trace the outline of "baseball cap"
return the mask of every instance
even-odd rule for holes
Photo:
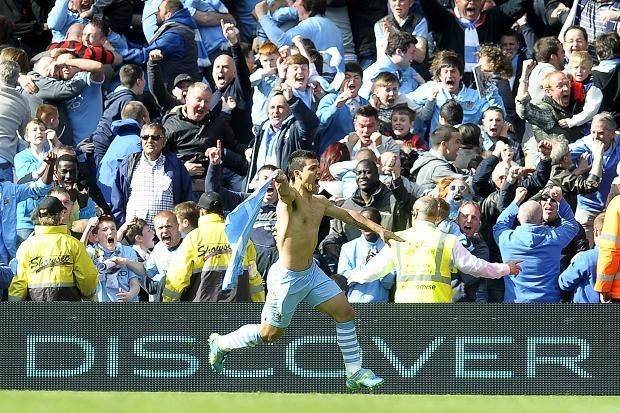
[[[65,208],[61,201],[57,198],[53,196],[47,196],[38,204],[38,209],[40,213],[55,214],[62,212]]]
[[[180,74],[174,78],[174,87],[175,87],[180,83],[185,81],[194,82],[196,81],[192,78],[192,76],[186,73],[182,73],[184,74]]]
[[[209,210],[222,209],[222,203],[220,195],[216,192],[208,192],[202,194],[197,204],[200,207]]]

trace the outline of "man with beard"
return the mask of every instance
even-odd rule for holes
[[[398,231],[403,230],[409,226],[411,217],[410,210],[413,198],[404,186],[398,170],[394,170],[392,183],[389,187],[379,181],[379,172],[376,164],[369,160],[362,160],[357,165],[355,170],[357,189],[351,198],[346,199],[342,206],[350,210],[359,211],[366,207],[374,207],[381,213],[381,226],[392,231]],[[333,259],[337,262],[341,246],[345,243],[359,237],[361,234],[358,228],[347,223],[333,218],[329,233],[321,244],[321,248],[325,255]]]
[[[571,81],[565,73],[560,71],[553,71],[546,74],[542,82],[545,95],[540,102],[535,104],[528,91],[529,77],[536,64],[533,60],[524,61],[524,68],[516,100],[517,115],[532,124],[534,136],[537,141],[543,140],[550,134],[562,134],[572,143],[584,135],[586,126],[575,126],[571,128],[562,128],[559,124],[559,120],[572,117],[574,104],[571,100]]]
[[[232,350],[257,346],[264,343],[272,343],[281,337],[289,325],[298,303],[304,301],[331,317],[336,323],[337,341],[343,356],[346,373],[346,385],[351,391],[374,389],[385,381],[370,370],[362,368],[362,361],[354,321],[355,317],[354,310],[339,287],[320,270],[312,257],[317,243],[319,224],[325,215],[376,233],[386,242],[402,240],[392,233],[356,212],[335,206],[322,196],[314,195],[318,185],[319,162],[314,152],[300,150],[292,153],[288,163],[289,181],[281,170],[274,179],[280,201],[277,208],[277,236],[279,259],[271,268],[268,278],[269,291],[263,311],[261,324],[246,325],[231,333],[223,336],[213,332],[209,339],[209,362],[213,370],[218,373],[223,372],[223,363]]]
[[[180,0],[164,0],[159,6],[157,17],[158,29],[150,39],[148,45],[141,48],[135,48],[117,51],[123,56],[123,63],[132,63],[140,65],[146,64],[149,59],[150,52],[157,49],[161,52],[163,58],[160,64],[167,89],[172,89],[174,78],[180,74],[186,73],[191,75],[195,80],[200,78],[197,64],[198,54],[195,38],[196,25],[188,10],[183,5]]]

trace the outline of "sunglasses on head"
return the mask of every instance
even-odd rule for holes
[[[454,185],[450,185],[449,188],[451,191],[455,191],[457,188],[461,191],[465,191],[466,190],[466,186],[464,185],[460,185],[458,186]]]
[[[163,136],[161,135],[144,135],[140,137],[142,138],[141,139],[146,141],[147,140],[150,138],[152,140],[157,141],[163,138]]]
[[[549,202],[557,203],[557,201],[548,194],[543,194],[541,197],[541,201],[544,202],[551,201]]]

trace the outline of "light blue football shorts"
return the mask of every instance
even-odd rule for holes
[[[277,262],[269,269],[267,284],[268,291],[260,320],[281,329],[288,327],[298,304],[303,301],[315,307],[341,293],[342,291],[335,282],[326,275],[313,260],[312,265],[306,270],[297,272],[286,269]]]

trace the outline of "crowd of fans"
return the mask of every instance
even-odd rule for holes
[[[253,229],[237,287],[222,291],[222,281],[231,256],[223,218],[287,163],[290,153],[300,149],[315,151],[320,158],[319,193],[394,232],[411,229],[413,202],[428,195],[438,199],[432,225],[458,237],[459,243],[477,257],[493,263],[523,260],[519,276],[482,279],[452,267],[451,296],[426,295],[421,301],[512,302],[597,302],[617,299],[608,279],[596,281],[598,243],[614,235],[602,234],[606,206],[620,190],[620,143],[617,130],[620,99],[620,0],[236,0],[12,0],[0,5],[0,246],[0,292],[8,300],[187,301],[264,301],[267,271],[278,258],[275,229],[277,191],[270,185]],[[415,294],[402,294],[396,268],[367,284],[351,281],[385,245],[378,236],[337,220],[323,220],[315,259],[342,287],[351,302],[419,301]]]

